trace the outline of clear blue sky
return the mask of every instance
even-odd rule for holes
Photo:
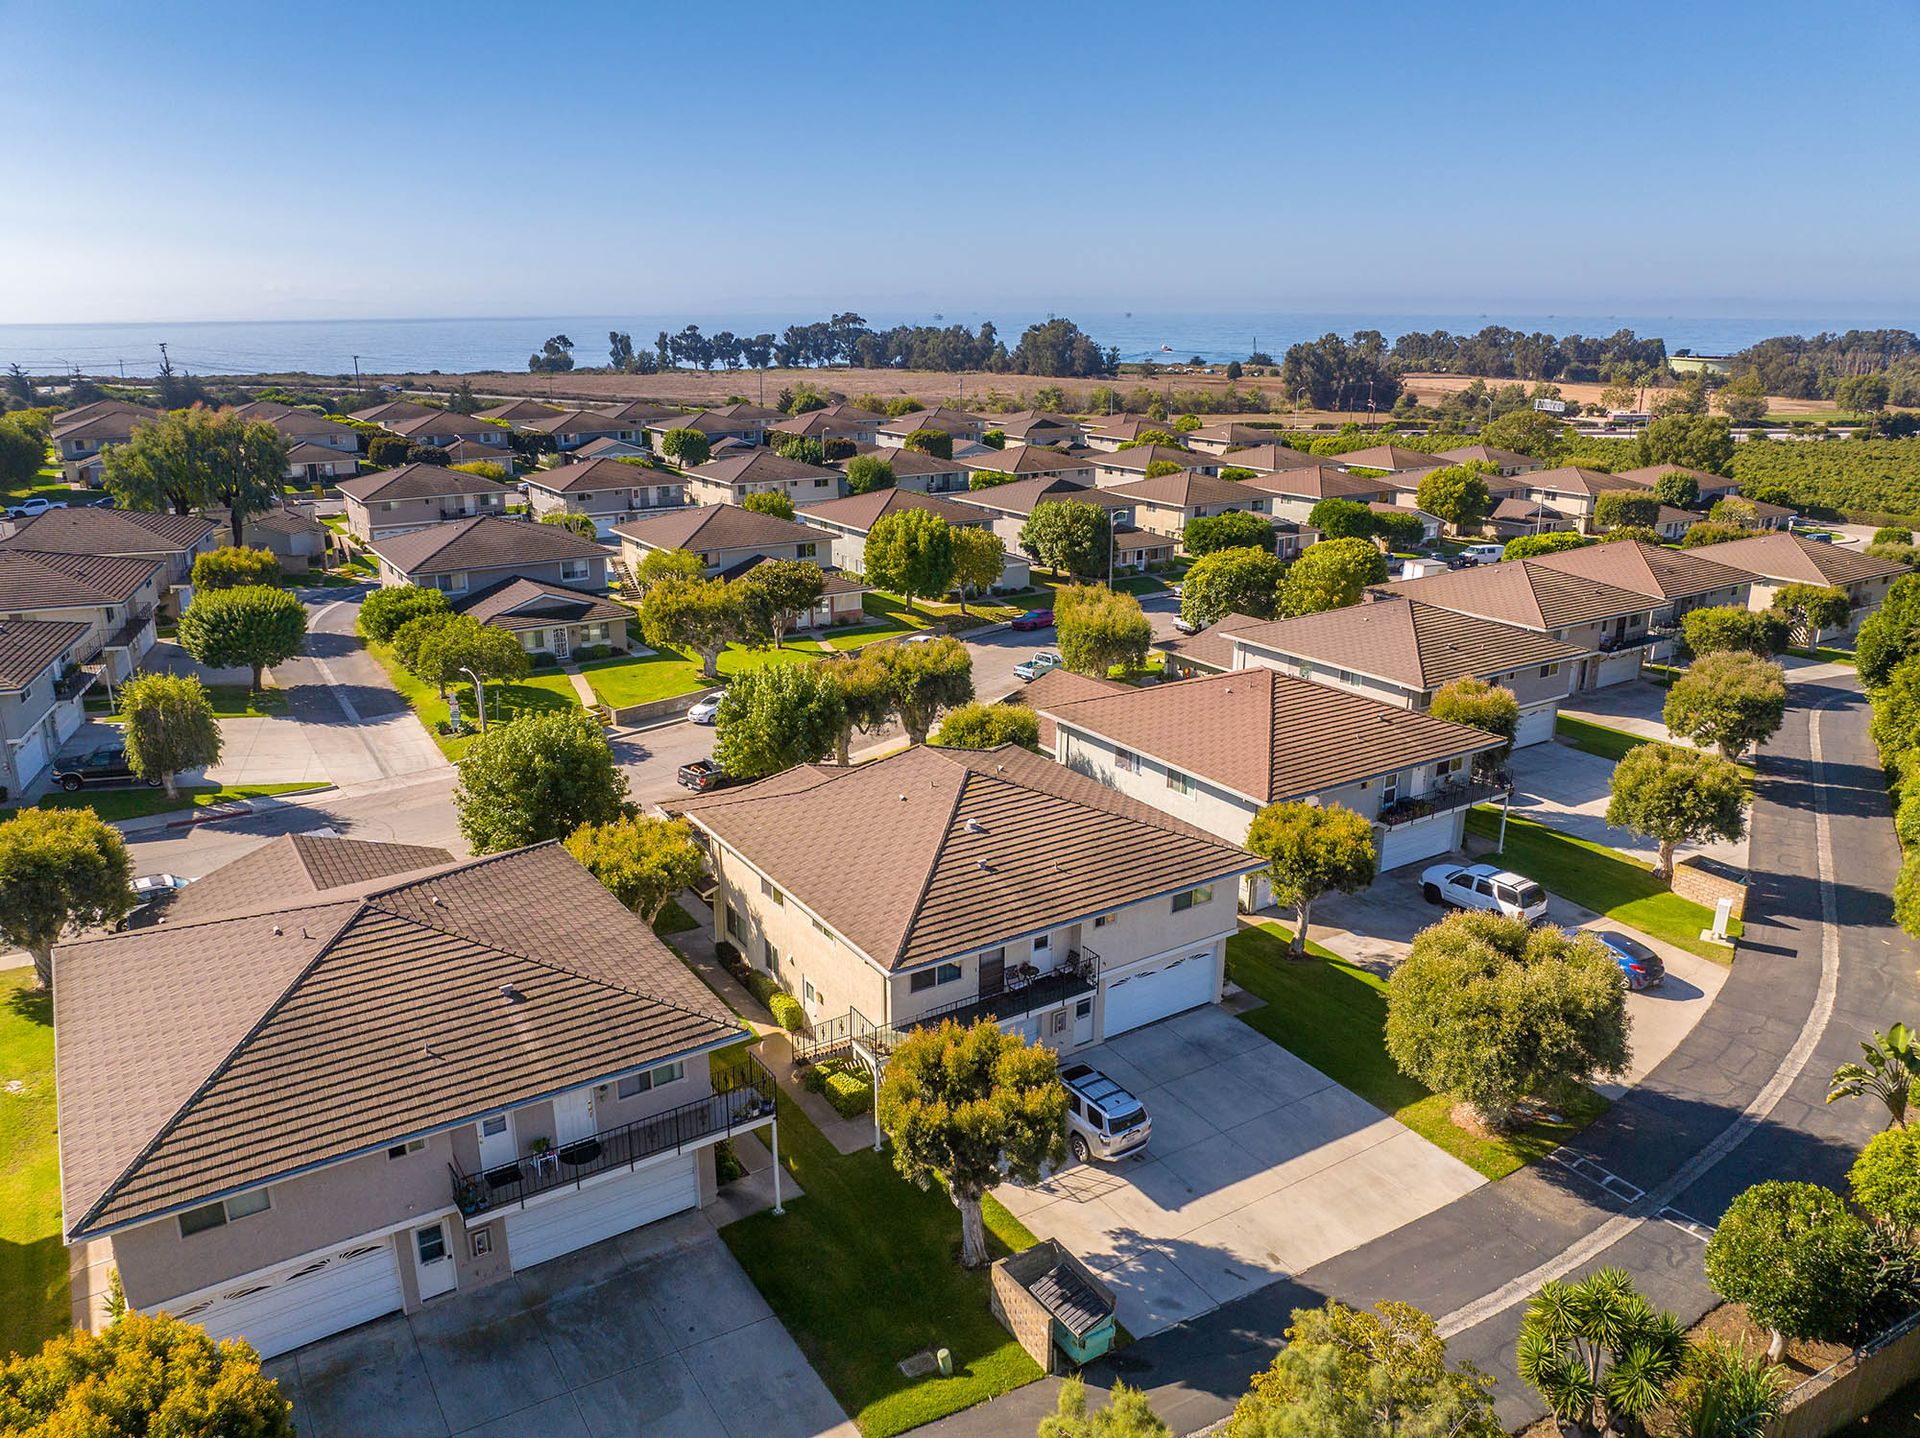
[[[0,131],[11,137],[0,227],[0,322],[550,314],[826,307],[1348,310],[1735,313],[1904,310],[1920,297],[1920,191],[1903,147],[1920,129],[1915,6],[1871,0],[1845,11],[1780,0],[1670,4],[1020,4],[505,3],[147,4],[0,0]]]

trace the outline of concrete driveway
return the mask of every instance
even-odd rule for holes
[[[1508,768],[1517,784],[1511,811],[1592,843],[1623,852],[1652,864],[1657,857],[1658,845],[1641,836],[1608,824],[1604,816],[1610,799],[1614,762],[1556,742],[1520,748],[1509,757]],[[1716,840],[1702,845],[1681,847],[1678,857],[1701,853],[1744,871],[1747,867],[1748,842],[1745,837],[1732,843]]]
[[[1118,1318],[1136,1337],[1158,1332],[1374,1238],[1444,1205],[1484,1182],[1480,1176],[1218,1007],[1211,1006],[1126,1034],[1078,1055],[1132,1091],[1148,1108],[1154,1131],[1146,1154],[1116,1164],[1070,1165],[1031,1188],[1003,1184],[995,1196],[1038,1235],[1057,1239],[1101,1274],[1119,1295]]]
[[[809,1438],[820,1433],[852,1438],[855,1430],[702,1214],[663,1221],[524,1272],[482,1291],[432,1302],[420,1313],[383,1319],[266,1363],[291,1399],[300,1438],[629,1438],[642,1434],[673,1438]]]

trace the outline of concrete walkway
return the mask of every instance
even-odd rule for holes
[[[580,703],[590,709],[600,702],[583,672],[576,664],[570,661],[561,663],[559,667],[568,678]]]

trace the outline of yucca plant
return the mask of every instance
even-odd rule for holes
[[[1634,1438],[1644,1434],[1646,1421],[1661,1405],[1682,1369],[1687,1350],[1685,1329],[1673,1315],[1655,1309],[1633,1287],[1629,1275],[1620,1268],[1604,1268],[1575,1283],[1551,1281],[1532,1299],[1522,1322],[1516,1356],[1519,1375],[1539,1392],[1557,1419],[1589,1438],[1616,1429]]]

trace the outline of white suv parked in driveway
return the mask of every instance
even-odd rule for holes
[[[1547,915],[1547,895],[1543,888],[1532,880],[1488,864],[1468,865],[1442,864],[1429,867],[1421,875],[1423,895],[1429,903],[1454,908],[1494,912],[1532,924],[1544,921]]]
[[[1068,1092],[1067,1121],[1070,1149],[1074,1160],[1084,1163],[1091,1158],[1112,1159],[1143,1150],[1151,1134],[1151,1123],[1143,1104],[1128,1091],[1085,1063],[1072,1063],[1060,1070],[1060,1077]]]

